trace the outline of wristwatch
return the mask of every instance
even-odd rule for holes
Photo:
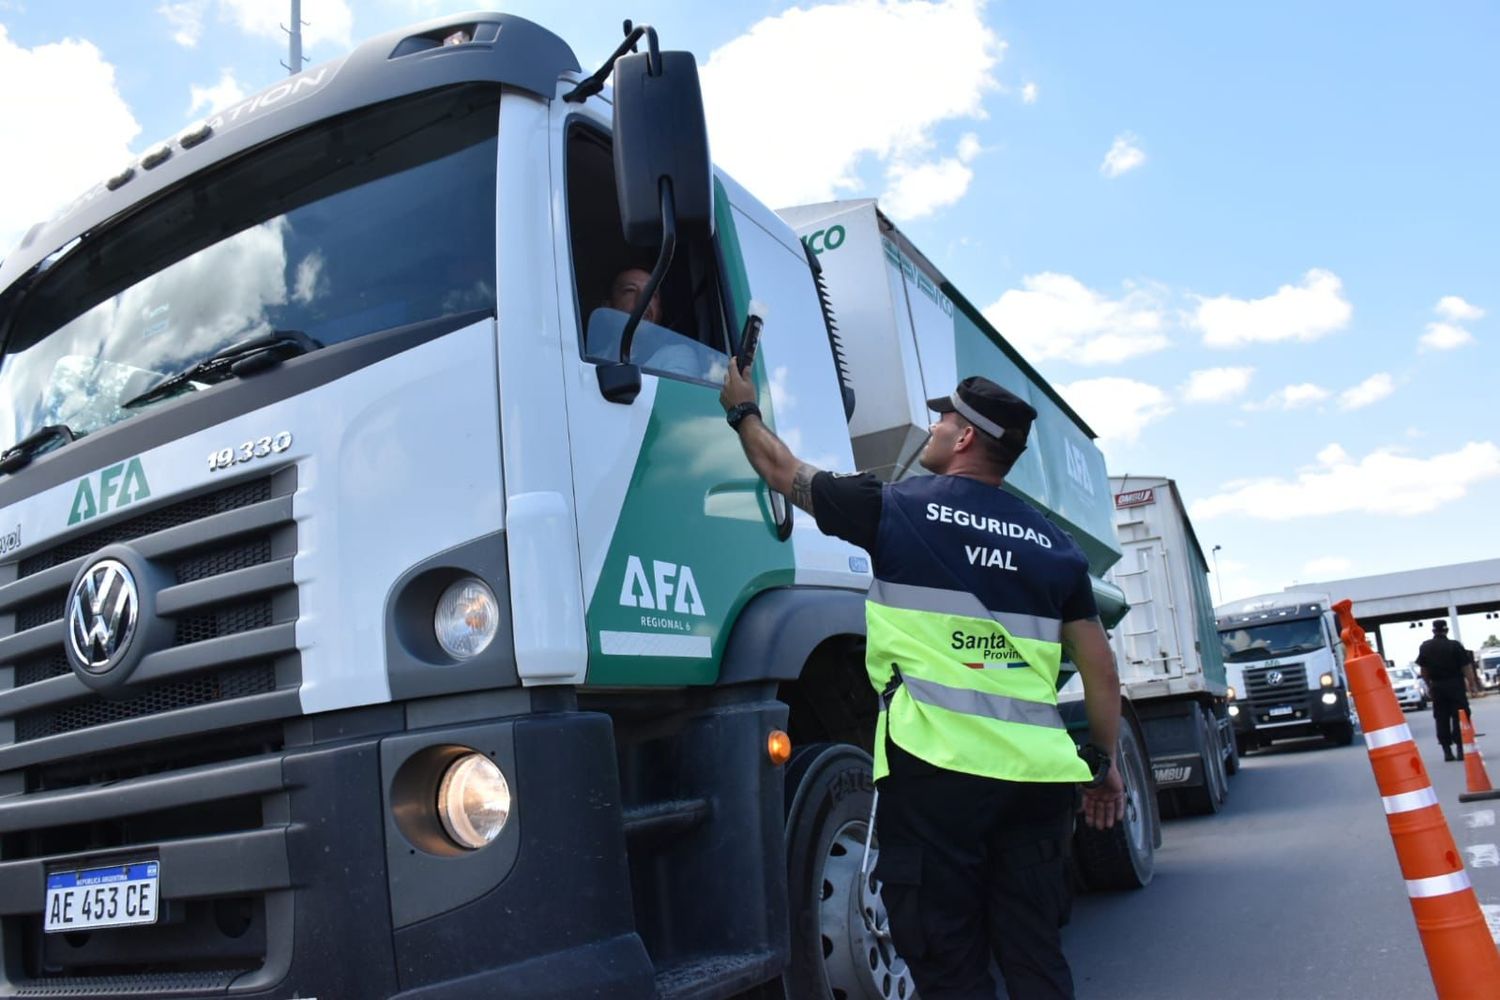
[[[1090,769],[1092,776],[1090,780],[1082,784],[1086,788],[1096,788],[1103,784],[1106,779],[1112,763],[1110,755],[1095,744],[1089,743],[1077,749],[1078,755]]]
[[[726,411],[726,420],[731,428],[738,431],[740,423],[748,416],[752,415],[762,419],[761,411],[755,402],[743,402],[735,405]]]

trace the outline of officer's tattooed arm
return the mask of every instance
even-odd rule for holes
[[[785,444],[756,416],[746,416],[739,425],[739,437],[750,464],[772,489],[789,497],[795,506],[813,514],[812,479],[821,470],[798,459]],[[755,388],[739,373],[737,359],[731,360],[720,400],[726,411],[740,403],[753,402],[756,397]]]

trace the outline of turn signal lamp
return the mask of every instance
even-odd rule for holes
[[[479,579],[470,577],[459,580],[447,588],[440,598],[434,616],[434,627],[436,638],[444,651],[458,661],[469,659],[484,651],[494,639],[498,629],[500,613],[497,599],[489,586]]]
[[[1233,686],[1229,686],[1227,690],[1227,697],[1229,701],[1234,701],[1237,697],[1237,692]]]
[[[1335,682],[1334,674],[1330,673],[1323,673],[1320,678],[1321,687],[1328,688],[1333,687]]]
[[[772,730],[767,739],[767,750],[768,756],[774,766],[781,766],[789,760],[792,750],[792,743],[788,734],[780,730]]]

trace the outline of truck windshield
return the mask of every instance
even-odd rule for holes
[[[139,209],[120,224],[84,239],[13,309],[0,370],[0,450],[49,424],[66,424],[76,435],[89,433],[138,413],[119,405],[164,378],[230,345],[280,330],[299,330],[325,346],[400,325],[483,308],[495,304],[495,203],[498,90],[470,86],[422,95],[326,121],[207,171]]]
[[[1323,648],[1326,644],[1319,618],[1304,619],[1224,629],[1220,633],[1225,662],[1248,662],[1312,652]]]

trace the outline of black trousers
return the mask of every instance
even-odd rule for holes
[[[1075,793],[1072,784],[1011,783],[934,769],[920,773],[892,774],[878,782],[877,835],[880,847],[875,873],[881,881],[894,947],[909,965],[922,1000],[996,1000],[996,984],[989,969],[992,957],[1001,971],[1011,1000],[1074,997],[1071,973],[1061,949],[1060,928],[1071,901],[1066,880],[1066,853]]]
[[[1462,755],[1462,741],[1458,716],[1459,710],[1470,711],[1465,684],[1462,679],[1429,682],[1438,741],[1445,749],[1452,745],[1457,744]]]

